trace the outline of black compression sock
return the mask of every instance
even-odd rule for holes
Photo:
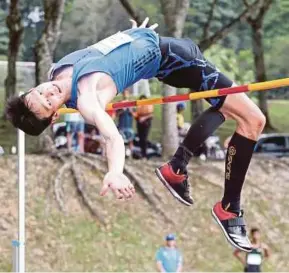
[[[212,107],[202,113],[191,126],[183,142],[177,150],[170,163],[171,163],[174,172],[179,172],[183,173],[186,171],[186,167],[194,152],[204,142],[225,120],[225,119],[221,112],[220,112]]]
[[[189,161],[193,155],[191,151],[189,151],[186,147],[181,144],[178,148],[176,152],[170,162],[175,173],[186,173],[186,167]]]
[[[237,133],[235,133],[232,137],[228,146],[225,169],[225,185],[224,196],[222,200],[222,208],[232,212],[236,212],[240,211],[240,199],[242,187],[244,183],[246,174],[250,163],[256,142],[256,141],[247,138]]]

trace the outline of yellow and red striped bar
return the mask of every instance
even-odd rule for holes
[[[144,105],[149,105],[164,104],[173,102],[177,102],[202,99],[228,95],[239,93],[253,92],[257,91],[261,91],[284,87],[289,86],[289,78],[280,79],[258,83],[254,83],[246,85],[236,86],[227,88],[210,90],[198,92],[189,93],[189,94],[178,95],[140,100],[121,102],[112,103],[107,106],[106,110],[114,110],[123,108],[134,107]],[[61,114],[72,113],[78,112],[77,110],[69,108],[62,108],[57,111]]]

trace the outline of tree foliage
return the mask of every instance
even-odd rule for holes
[[[9,41],[8,36],[8,29],[5,22],[6,16],[6,14],[3,9],[2,11],[0,8],[0,55],[6,55]]]
[[[225,48],[220,45],[215,45],[208,49],[205,53],[206,58],[212,61],[216,67],[231,79],[238,84],[247,84],[254,81],[254,75],[252,54],[251,50],[242,50],[236,53],[233,49],[229,49]]]
[[[88,45],[112,33],[129,27],[128,15],[118,0],[89,0],[85,1],[79,0],[68,0],[66,5],[62,28],[62,32],[56,52],[55,60],[59,59],[69,52]],[[244,8],[242,1],[236,0],[229,1],[223,0],[190,0],[190,7],[184,29],[184,36],[189,37],[199,43],[204,36],[209,36],[238,16],[238,15]],[[264,20],[264,44],[268,78],[282,77],[288,74],[288,67],[285,62],[278,62],[277,60],[287,56],[284,45],[289,37],[289,26],[286,22],[289,14],[289,2],[285,0],[273,1],[272,6]],[[34,61],[33,47],[36,40],[40,37],[44,24],[44,17],[42,0],[22,0],[20,3],[20,9],[23,20],[24,27],[23,42],[20,54],[22,60],[29,61]],[[234,26],[230,33],[218,42],[222,47],[231,49],[237,53],[242,50],[246,50],[251,48],[250,28],[244,20]],[[150,16],[151,22],[159,22],[158,32],[164,36],[166,26],[164,19],[161,13],[160,1],[150,0],[145,1],[139,0],[128,0],[134,8],[140,15],[143,20],[146,15]],[[0,1],[0,53],[5,55],[5,48],[7,48],[8,38],[8,32],[5,22],[5,16],[7,16],[8,8],[7,1]],[[211,10],[215,1],[215,5],[213,15],[208,28],[206,28]],[[252,0],[249,3],[255,2]]]
[[[255,80],[258,82],[263,82],[267,80],[267,76],[265,63],[264,50],[264,34],[263,36],[264,19],[266,15],[270,9],[272,5],[273,0],[260,0],[257,7],[253,10],[247,18],[247,21],[251,28],[252,45],[252,49],[254,62]],[[270,130],[274,128],[271,122],[269,114],[269,110],[267,100],[267,93],[263,92],[258,92],[258,98],[259,106],[266,118],[266,123],[265,128]],[[242,0],[247,7],[249,5],[248,0]]]
[[[44,8],[44,27],[41,35],[36,42],[35,47],[35,52],[36,74],[36,86],[42,82],[47,81],[48,72],[53,62],[53,58],[56,47],[59,39],[60,33],[60,29],[64,11],[65,0],[43,0]]]
[[[19,8],[19,0],[11,0],[9,7],[9,12],[6,18],[6,23],[9,30],[9,41],[7,51],[7,76],[5,80],[5,98],[7,99],[12,95],[16,94],[16,81],[17,77],[16,68],[16,63],[20,47],[22,40],[23,27],[21,14]]]

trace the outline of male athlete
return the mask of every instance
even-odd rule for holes
[[[12,98],[7,102],[6,111],[8,117],[14,125],[30,135],[38,135],[48,126],[58,118],[57,110],[65,103],[67,107],[77,108],[86,122],[96,126],[105,139],[108,164],[108,172],[104,178],[101,195],[105,195],[110,188],[118,198],[130,198],[134,193],[134,187],[123,172],[125,152],[123,140],[110,116],[105,111],[105,107],[118,94],[141,79],[148,79],[154,77],[165,83],[173,86],[197,91],[218,88],[231,87],[234,83],[209,63],[204,57],[197,46],[190,39],[179,39],[167,37],[161,37],[154,31],[156,24],[147,29],[148,17],[138,29],[134,20],[132,29],[117,33],[87,48],[71,53],[60,60],[52,69],[50,75],[50,82],[43,83],[21,96]],[[171,161],[156,170],[158,176],[164,184],[176,198],[188,206],[194,202],[190,196],[190,188],[187,179],[186,167],[194,151],[227,119],[234,119],[237,123],[237,129],[230,142],[226,161],[225,190],[222,200],[213,207],[212,214],[230,243],[239,249],[250,252],[252,248],[247,236],[243,216],[243,212],[240,208],[240,194],[256,141],[264,126],[265,119],[258,107],[244,94],[238,94],[225,97],[207,99],[212,106],[200,116],[191,127],[187,135],[175,154]]]

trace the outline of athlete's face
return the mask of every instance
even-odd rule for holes
[[[25,99],[30,110],[40,119],[47,118],[51,116],[56,113],[59,108],[64,104],[65,96],[58,85],[54,82],[47,82],[40,85],[32,89],[30,93],[26,95]]]

